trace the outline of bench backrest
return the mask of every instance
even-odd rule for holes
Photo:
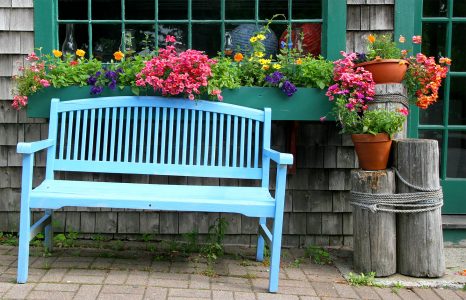
[[[120,97],[85,99],[61,102],[57,99],[52,99],[50,120],[49,137],[57,139],[57,146],[49,151],[47,158],[47,177],[53,177],[53,171],[68,171],[137,174],[191,176],[259,179],[268,176],[268,170],[263,174],[262,166],[268,167],[268,161],[262,161],[262,147],[270,148],[271,109],[259,110],[228,104],[201,100],[195,101],[150,96],[152,97]]]

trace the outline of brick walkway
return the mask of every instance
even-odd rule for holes
[[[320,299],[435,299],[454,300],[466,299],[466,292],[458,290],[418,288],[410,289],[401,289],[394,293],[391,288],[355,287],[349,286],[334,266],[312,264],[309,260],[295,261],[298,254],[294,251],[285,251],[281,275],[279,294],[267,294],[268,275],[266,267],[252,260],[252,253],[250,249],[240,255],[223,257],[215,266],[216,277],[209,277],[202,275],[207,266],[197,256],[187,257],[174,257],[173,261],[165,261],[149,251],[115,251],[103,249],[56,249],[52,256],[46,257],[36,249],[32,249],[30,265],[29,283],[21,285],[15,285],[17,248],[9,246],[0,246],[0,299],[7,299],[149,299],[216,299],[225,300],[256,299],[260,300],[271,299],[309,300]]]

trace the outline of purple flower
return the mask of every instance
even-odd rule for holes
[[[274,85],[276,85],[280,83],[283,78],[283,74],[281,72],[277,71],[276,71],[270,75],[266,76],[265,79],[268,82]]]
[[[107,71],[105,75],[106,78],[109,79],[116,79],[118,75],[117,74],[116,72],[112,71]]]
[[[87,82],[88,84],[94,86],[97,81],[97,77],[91,75],[88,79]]]
[[[98,86],[92,86],[91,90],[91,94],[96,95],[100,94],[101,92],[102,94],[103,88],[104,87]]]
[[[289,97],[291,97],[297,90],[296,86],[290,82],[291,81],[286,80],[281,87],[282,91]]]
[[[108,87],[113,90],[116,88],[116,82],[117,81],[113,80],[109,83]]]

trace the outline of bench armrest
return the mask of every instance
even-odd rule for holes
[[[269,158],[274,161],[278,164],[284,164],[289,165],[293,164],[293,155],[291,154],[285,153],[281,153],[275,150],[269,149],[270,148],[265,148],[263,151],[263,155]]]
[[[26,143],[22,142],[18,143],[17,148],[17,153],[26,154],[31,154],[36,152],[50,147],[54,145],[56,140],[52,139],[45,139],[47,140],[44,140],[33,142]]]

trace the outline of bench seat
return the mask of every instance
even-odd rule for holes
[[[272,217],[275,212],[275,201],[270,194],[268,188],[256,187],[210,186],[144,184],[103,182],[96,182],[61,180],[44,180],[39,186],[30,192],[30,208],[39,208],[56,209],[66,206],[100,207],[113,208],[146,209],[182,211],[223,212],[240,213],[252,217]]]

